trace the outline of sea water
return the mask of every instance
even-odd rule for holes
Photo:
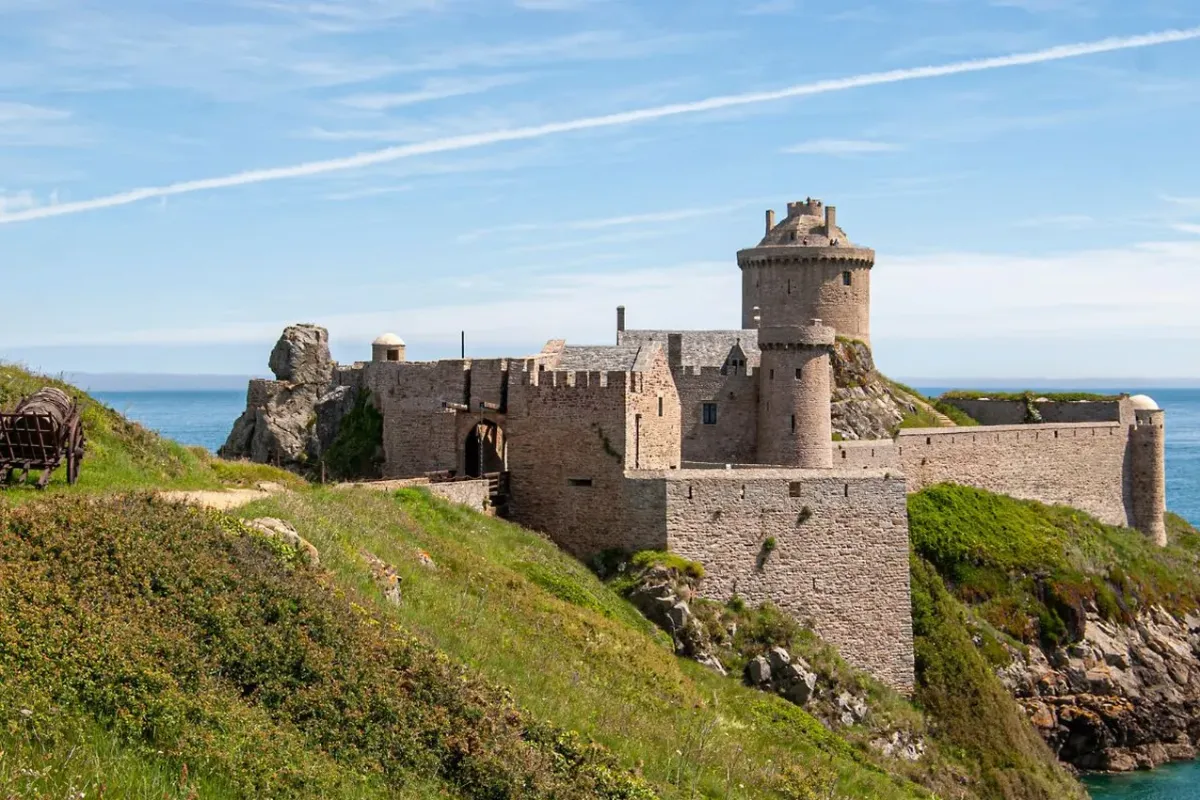
[[[225,441],[235,421],[245,409],[246,392],[237,390],[189,390],[173,391],[93,392],[94,397],[130,419],[182,444],[201,446],[215,453]]]
[[[202,446],[214,452],[225,440],[235,420],[245,408],[245,392],[223,391],[155,391],[94,393],[98,399],[120,412],[167,437],[185,444]],[[1136,392],[1151,395],[1166,412],[1166,460],[1168,508],[1200,526],[1200,389],[1140,389]],[[1086,780],[1094,800],[1200,800],[1200,763],[1164,767],[1151,772],[1120,776],[1093,776]],[[936,397],[949,387],[916,387],[927,395]],[[1129,389],[1095,390],[1115,394]],[[1054,386],[1043,386],[1040,390],[1053,391]],[[1010,389],[1017,392],[1023,388],[1014,386]]]

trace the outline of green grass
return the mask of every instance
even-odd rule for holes
[[[957,597],[976,610],[979,616],[998,630],[1022,642],[1052,645],[1076,640],[1082,632],[1085,603],[1094,603],[1103,617],[1119,622],[1130,623],[1138,613],[1158,603],[1176,614],[1200,609],[1200,535],[1179,517],[1169,516],[1170,546],[1161,549],[1137,530],[1106,525],[1082,512],[1069,508],[1018,500],[966,487],[940,484],[909,497],[910,536],[914,552],[934,566]]]
[[[898,429],[921,428],[930,428],[941,427],[943,423],[929,408],[922,406],[917,406],[915,411],[906,414],[898,426]]]
[[[1094,402],[1107,401],[1116,401],[1128,395],[1108,395],[1086,392],[1044,392],[1033,390],[1028,390],[1013,392],[970,390],[952,390],[943,394],[941,399],[961,399],[970,400],[987,398],[993,400],[1024,401],[1029,398],[1045,398],[1052,401],[1065,402],[1090,401]]]
[[[54,378],[36,375],[20,367],[0,363],[0,411],[11,411],[22,398],[45,386],[54,386],[67,392],[82,405],[86,449],[76,490],[93,492],[155,488],[176,489],[216,489],[225,486],[251,486],[260,481],[271,481],[297,486],[301,481],[292,474],[263,465],[217,460],[201,448],[188,448],[166,439],[133,422],[72,386]],[[0,488],[0,501],[18,499],[34,492],[30,487]],[[52,477],[48,492],[60,491],[66,488],[65,467],[60,467]]]
[[[963,426],[978,426],[980,423],[958,407],[940,398],[933,401],[933,407],[939,412],[951,419],[956,425]]]
[[[349,492],[318,489],[259,502],[239,512],[246,516],[272,515],[290,520],[318,549],[341,585],[355,587],[374,597],[379,611],[489,680],[507,686],[518,704],[537,717],[600,742],[628,766],[634,766],[665,797],[782,797],[782,766],[830,764],[844,795],[887,798],[921,796],[923,790],[875,764],[870,757],[783,699],[750,690],[673,654],[670,641],[615,592],[543,537],[518,527],[435,499],[416,489],[390,495],[363,489]],[[401,576],[402,604],[384,607],[381,592],[373,587],[363,550],[393,565]],[[417,554],[425,552],[436,562],[436,571],[423,567]]]
[[[959,748],[962,763],[973,770],[972,781],[982,795],[1010,798],[1086,798],[1084,790],[1062,768],[994,674],[979,649],[973,643],[965,609],[947,590],[935,567],[915,556],[912,565],[913,628],[918,681],[915,699],[936,721],[944,736]]]
[[[38,742],[68,772],[71,747],[80,740],[96,753],[107,747],[134,754],[130,775],[156,780],[181,773],[186,763],[198,777],[229,786],[232,796],[337,797],[418,796],[434,779],[455,796],[474,798],[652,798],[656,794],[601,748],[525,713],[503,691],[414,637],[352,587],[338,587],[286,545],[250,532],[232,518],[136,496],[99,497],[48,497],[0,511],[0,715],[22,758],[36,760]]]

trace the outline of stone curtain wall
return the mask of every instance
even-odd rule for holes
[[[458,467],[460,445],[455,411],[443,408],[442,402],[462,403],[466,401],[466,363],[460,359],[434,362],[375,362],[365,368],[367,386],[384,419],[383,438],[385,456],[384,477],[414,477],[433,471],[453,470]]]
[[[646,546],[659,546],[662,538],[671,551],[705,565],[704,593],[723,602],[735,593],[752,604],[770,601],[802,620],[808,620],[852,664],[905,692],[913,688],[913,670],[906,487],[901,476],[885,477],[883,472],[759,469],[730,471],[696,470],[630,475],[628,529]],[[774,536],[775,549],[766,554],[763,542]]]
[[[689,367],[676,369],[674,376],[680,398],[682,431],[682,458],[691,461],[733,463],[753,463],[755,459],[758,397],[758,376],[753,370],[729,368],[724,375],[719,367]],[[713,425],[703,425],[703,405],[709,401],[717,405],[717,422]]]
[[[1116,422],[1125,419],[1123,407],[1128,401],[1108,401],[1065,402],[1057,401],[1034,403],[1035,407],[1041,415],[1044,423]],[[1022,400],[946,399],[946,402],[960,409],[984,426],[1009,425],[1020,425],[1026,422],[1027,406]],[[1132,411],[1126,413],[1128,423],[1132,421]]]
[[[838,442],[833,444],[833,468],[892,469],[899,472],[901,468],[900,459],[895,442],[889,439],[883,440],[869,440]]]
[[[558,545],[577,556],[586,556],[609,547],[618,546],[622,540],[624,472],[627,459],[626,420],[627,394],[636,374],[623,372],[561,372],[536,370],[523,373],[510,381],[507,427],[512,519],[521,525],[547,533]]]
[[[1088,512],[1109,524],[1132,525],[1129,472],[1127,457],[1128,428],[1118,422],[1101,423],[1051,424],[901,430],[896,443],[910,493],[941,482],[967,485],[1019,498],[1072,506]]]

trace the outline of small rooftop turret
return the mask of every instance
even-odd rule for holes
[[[372,342],[372,361],[377,362],[402,362],[406,360],[406,346],[404,340],[392,333],[384,333]]]

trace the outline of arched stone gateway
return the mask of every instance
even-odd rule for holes
[[[503,429],[494,421],[485,419],[472,427],[465,440],[463,458],[463,474],[470,477],[477,477],[506,471],[506,450]]]

